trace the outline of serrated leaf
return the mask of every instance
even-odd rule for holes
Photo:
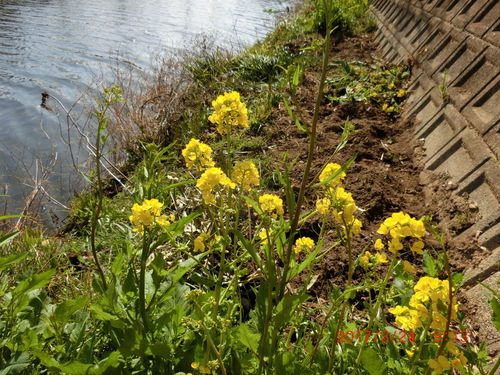
[[[425,251],[423,255],[423,258],[422,267],[427,276],[432,277],[436,277],[439,272],[436,262],[432,256],[426,251]]]
[[[261,335],[260,333],[255,333],[251,331],[247,324],[243,323],[238,327],[237,333],[237,337],[238,341],[246,347],[254,352],[258,351]]]
[[[367,347],[369,348],[365,348],[364,352],[362,353],[361,362],[363,366],[368,373],[372,375],[383,375],[387,365],[379,356],[377,352],[373,348]]]

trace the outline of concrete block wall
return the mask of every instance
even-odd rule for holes
[[[475,225],[459,236],[465,240],[476,236],[478,247],[489,255],[477,268],[467,270],[466,274],[469,278],[467,296],[476,306],[476,311],[491,311],[482,295],[483,289],[476,281],[482,281],[500,291],[497,281],[500,277],[500,65],[500,0],[372,0],[371,9],[378,21],[378,30],[376,38],[385,59],[393,63],[410,63],[413,67],[409,102],[404,116],[416,119],[415,139],[423,143],[425,154],[424,160],[426,169],[448,174],[458,195],[468,194],[470,200],[478,204],[480,219]],[[500,352],[500,336],[491,323],[491,318],[482,314],[475,321],[492,354],[496,357]]]
[[[472,201],[478,203],[481,219],[471,230],[482,232],[479,238],[479,245],[495,251],[500,262],[500,59],[500,2],[496,0],[373,0],[372,11],[378,20],[379,29],[376,37],[385,59],[393,63],[411,63],[414,68],[408,110],[404,115],[415,118],[418,124],[415,138],[423,141],[426,154],[424,161],[427,169],[448,174],[456,187],[455,193],[460,195],[467,193]]]

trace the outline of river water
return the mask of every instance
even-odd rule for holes
[[[47,183],[43,185],[49,195],[40,194],[39,204],[52,215],[59,206],[48,202],[48,195],[63,201],[69,192],[64,169],[64,142],[57,141],[61,127],[62,118],[41,108],[41,93],[45,91],[57,97],[69,108],[89,86],[94,78],[118,63],[126,63],[146,70],[150,66],[155,55],[164,50],[173,50],[185,46],[198,35],[205,34],[214,38],[216,45],[242,47],[262,38],[273,27],[276,14],[284,12],[295,1],[275,0],[46,0],[0,0],[0,194],[8,194],[9,213],[17,213],[39,181],[44,180],[43,173],[47,171]]]

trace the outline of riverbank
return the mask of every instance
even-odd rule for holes
[[[467,309],[467,300],[458,308],[453,289],[444,287],[443,280],[458,289],[462,283],[464,266],[474,266],[485,256],[469,243],[455,244],[452,239],[478,219],[466,198],[452,198],[444,177],[425,173],[419,160],[419,145],[411,143],[413,124],[398,117],[405,100],[410,67],[389,65],[377,58],[377,48],[366,24],[358,24],[353,16],[366,2],[331,2],[336,5],[351,4],[350,12],[334,11],[337,28],[327,38],[322,9],[311,4],[281,22],[267,40],[238,55],[208,48],[161,66],[154,84],[139,91],[117,86],[101,97],[101,134],[117,137],[128,154],[128,165],[119,183],[102,184],[94,177],[95,190],[82,195],[72,204],[72,224],[59,236],[49,237],[28,228],[9,245],[9,252],[21,254],[8,269],[14,299],[3,312],[10,326],[1,337],[17,344],[0,346],[3,367],[16,356],[26,358],[22,366],[34,374],[43,369],[57,369],[66,373],[186,373],[405,373],[422,374],[453,367],[462,373],[472,373],[472,366],[487,369],[488,356]],[[238,92],[238,123],[226,130],[212,114],[224,115],[212,101],[224,93]],[[428,279],[434,294],[414,309],[418,286]],[[448,331],[461,332],[445,347],[441,344]],[[37,334],[13,328],[24,325],[41,327]],[[404,320],[403,308],[414,312],[411,324]],[[367,333],[387,336],[387,340],[365,339]],[[194,138],[200,142],[198,149],[185,146]],[[170,69],[182,73],[174,78],[166,74]],[[17,275],[33,270],[19,283]],[[251,177],[245,180],[242,165]]]

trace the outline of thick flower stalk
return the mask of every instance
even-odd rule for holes
[[[240,186],[243,191],[248,191],[255,187],[260,186],[260,179],[259,172],[254,163],[250,161],[242,161],[235,164],[232,174],[232,179],[236,184]]]
[[[206,170],[201,176],[198,180],[196,186],[201,190],[204,201],[207,204],[216,204],[216,195],[217,191],[223,190],[226,186],[233,190],[237,185],[231,181],[221,169],[216,167],[213,167]]]
[[[153,229],[155,227],[165,227],[169,226],[174,219],[172,215],[169,217],[161,214],[161,210],[164,204],[155,199],[149,199],[151,200],[146,200],[140,205],[135,203],[132,208],[132,214],[129,219],[135,227],[132,231],[137,232],[144,233],[145,228],[149,229]]]
[[[215,164],[211,156],[213,151],[211,147],[203,143],[196,139],[192,138],[190,141],[182,151],[182,154],[185,160],[187,168],[191,169],[194,167],[197,171],[201,171],[205,167],[213,167]]]
[[[248,128],[248,111],[245,104],[241,102],[239,93],[234,91],[230,93],[225,93],[212,102],[214,110],[213,114],[208,117],[209,121],[216,125],[216,130],[222,135],[230,132],[231,128],[238,126],[244,128]]]

